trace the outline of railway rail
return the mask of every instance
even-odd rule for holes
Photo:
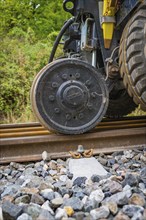
[[[81,135],[65,135],[53,133],[47,130],[38,123],[14,124],[7,124],[0,125],[0,140],[0,164],[7,163],[12,161],[19,162],[23,162],[41,160],[43,151],[45,151],[48,153],[48,157],[52,159],[59,158],[70,157],[69,151],[76,151],[78,145],[83,145],[86,150],[93,149],[93,154],[95,155],[101,153],[101,152],[106,153],[128,149],[136,148],[142,146],[146,146],[146,116],[142,116],[140,117],[126,117],[117,121],[118,120],[103,120],[96,128],[89,132]]]

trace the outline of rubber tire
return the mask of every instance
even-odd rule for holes
[[[120,82],[120,80],[119,80],[111,92],[110,91],[109,98],[109,105],[105,116],[108,118],[120,118],[129,114],[136,109],[137,105],[134,103],[132,98],[130,97],[125,88],[118,90],[117,88]]]
[[[139,9],[133,16],[129,21],[125,27],[123,32],[120,44],[119,55],[119,60],[120,72],[123,79],[124,84],[129,94],[133,99],[136,104],[139,105],[142,110],[146,111],[146,4],[143,4]]]

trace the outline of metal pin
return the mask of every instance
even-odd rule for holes
[[[77,153],[78,152],[79,153],[83,153],[84,152],[84,148],[83,145],[78,145]]]

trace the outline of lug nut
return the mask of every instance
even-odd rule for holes
[[[70,114],[66,114],[66,119],[69,120],[71,119],[71,115]]]
[[[81,114],[80,112],[79,117],[81,120],[84,116],[84,114],[82,113]]]
[[[90,104],[87,105],[87,106],[89,110],[92,110],[93,108],[94,107]]]
[[[76,73],[75,76],[78,80],[80,77],[80,73]]]
[[[58,83],[57,82],[53,82],[52,85],[53,88],[57,88],[58,87]]]
[[[67,74],[62,74],[62,78],[65,79],[67,79]]]
[[[88,79],[85,83],[85,85],[90,86],[91,85],[91,81],[89,80]]]
[[[52,95],[50,95],[49,98],[50,101],[54,101],[55,99],[56,98]]]
[[[55,108],[54,110],[56,114],[57,112],[57,114],[60,113],[60,109],[59,108]]]
[[[91,95],[94,99],[96,96],[96,92],[92,92]]]

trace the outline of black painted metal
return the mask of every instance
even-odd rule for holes
[[[42,124],[46,127],[51,128],[59,132],[67,134],[76,134],[83,133],[89,130],[97,125],[97,123],[101,121],[107,109],[108,103],[108,93],[106,85],[104,80],[100,73],[94,68],[90,65],[84,62],[74,59],[62,59],[57,61],[56,61],[41,71],[34,82],[31,96],[32,96],[34,111],[36,115]]]
[[[76,22],[77,22],[81,23],[81,16],[84,15],[90,14],[94,19],[96,24],[97,39],[98,39],[101,50],[102,56],[104,63],[105,66],[106,64],[105,60],[110,56],[114,48],[118,46],[121,36],[123,29],[129,19],[129,17],[138,6],[141,2],[142,1],[136,0],[126,1],[128,0],[121,1],[119,9],[116,14],[116,29],[115,29],[113,38],[111,43],[111,47],[108,49],[104,49],[103,33],[100,22],[99,13],[99,7],[98,3],[102,0],[64,0],[64,5],[63,3],[64,10],[70,13],[74,16],[75,16]],[[68,10],[65,5],[66,5],[67,2],[72,2],[74,6],[72,9]]]
[[[130,16],[131,16],[131,13],[134,12],[132,11],[136,9],[141,2],[142,1],[136,0],[132,0],[130,1],[124,0],[120,6],[120,7],[116,15],[116,26],[117,28],[124,27],[127,22],[128,21]]]

